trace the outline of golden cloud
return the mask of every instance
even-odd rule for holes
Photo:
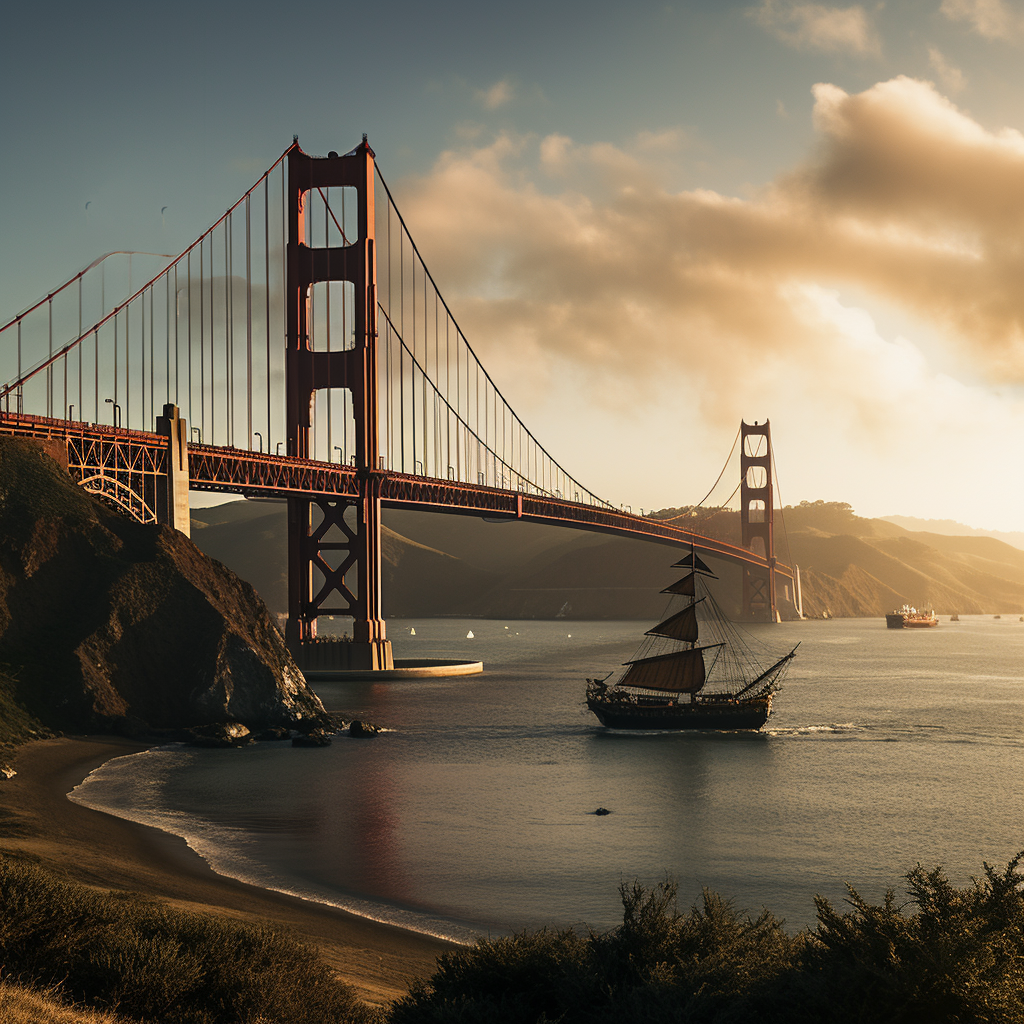
[[[1024,299],[1015,283],[1024,271],[1024,136],[1012,129],[991,133],[958,109],[929,83],[900,77],[851,96],[834,85],[816,85],[814,119],[820,138],[817,153],[746,201],[707,190],[667,191],[639,148],[576,144],[563,135],[534,140],[501,136],[488,146],[444,154],[428,177],[412,183],[403,205],[475,337],[487,348],[502,348],[502,338],[542,368],[554,352],[593,368],[630,368],[640,349],[656,360],[679,360],[711,377],[723,360],[742,360],[750,370],[799,349],[817,350],[819,338],[795,312],[787,286],[806,283],[862,289],[905,307],[943,333],[995,380],[1024,381]],[[553,193],[544,189],[568,180],[577,187]]]
[[[949,20],[966,22],[975,33],[989,40],[1019,41],[1024,35],[1024,16],[1014,10],[1003,0],[943,0],[940,10]]]
[[[863,7],[859,5],[843,8],[831,7],[816,3],[802,3],[795,0],[762,0],[761,4],[749,12],[761,26],[783,41],[799,49],[850,53],[860,56],[877,56],[881,51],[881,43]]]
[[[805,159],[745,200],[702,188],[676,192],[666,187],[665,160],[686,149],[685,137],[659,136],[629,146],[581,145],[560,134],[541,139],[500,135],[487,145],[445,152],[428,175],[402,183],[400,203],[419,245],[472,343],[518,408],[550,406],[554,383],[570,381],[578,403],[599,405],[605,418],[617,406],[623,437],[655,406],[690,410],[685,430],[731,433],[739,416],[788,415],[793,423],[832,424],[832,452],[840,450],[836,430],[862,453],[865,443],[876,447],[865,488],[884,486],[907,509],[942,473],[943,460],[959,456],[978,471],[970,487],[995,507],[1000,449],[979,440],[1017,433],[1024,425],[1022,404],[992,386],[1024,384],[1024,223],[1024,137],[1014,129],[989,130],[960,110],[929,83],[899,76],[853,95],[826,83],[814,88],[815,148]],[[914,436],[924,424],[944,441],[911,475],[903,459],[883,472],[893,436]],[[915,341],[882,335],[868,311],[854,307],[850,295],[903,311],[920,329]],[[801,445],[821,487],[823,441],[798,436],[792,450]],[[958,357],[960,380],[949,375]],[[586,466],[586,446],[576,456]]]

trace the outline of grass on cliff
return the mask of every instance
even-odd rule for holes
[[[115,1012],[116,1016],[156,1024],[329,1024],[370,1022],[374,1016],[314,950],[268,927],[228,924],[204,915],[174,910],[129,893],[101,893],[60,878],[35,866],[0,860],[0,971],[6,980],[56,994],[64,1003]]]
[[[29,740],[49,737],[54,734],[28,711],[18,698],[16,677],[6,666],[0,665],[0,767],[12,760],[15,746]]]
[[[131,1024],[124,1018],[108,1013],[67,1006],[63,1004],[51,993],[35,991],[11,984],[0,980],[0,1020],[7,1024]]]
[[[392,1008],[391,1024],[541,1024],[659,1024],[678,1021],[705,1024],[952,1024],[1021,1024],[1024,1020],[1024,903],[1017,857],[1001,873],[986,866],[984,877],[962,890],[952,886],[941,871],[916,868],[907,875],[908,899],[901,904],[891,890],[880,905],[869,904],[851,889],[844,913],[819,897],[817,927],[791,937],[768,911],[753,919],[709,891],[686,915],[676,911],[676,888],[668,883],[651,890],[635,885],[622,887],[623,926],[606,935],[543,931],[490,941],[440,957],[436,973]]]

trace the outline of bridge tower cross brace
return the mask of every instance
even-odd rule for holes
[[[777,622],[773,512],[774,491],[773,486],[770,422],[766,420],[763,424],[748,424],[741,421],[741,443],[740,458],[741,480],[741,530],[742,546],[748,550],[760,549],[768,564],[764,571],[744,565],[742,581],[742,615],[747,620]]]
[[[289,614],[286,632],[288,642],[301,667],[393,668],[392,654],[381,612],[381,517],[378,424],[376,251],[374,233],[375,156],[365,140],[345,156],[312,157],[302,152],[297,143],[288,151],[286,286],[286,423],[288,455],[309,459],[312,412],[317,390],[346,387],[351,393],[355,425],[355,457],[358,497],[330,499],[297,497],[289,499]],[[336,351],[315,351],[310,347],[309,296],[315,282],[350,281],[354,288],[354,347]],[[358,237],[336,247],[312,247],[305,244],[304,206],[310,190],[349,186],[356,191]],[[316,653],[317,617],[324,614],[353,617],[353,644],[329,646],[345,648],[344,663],[332,664]],[[342,555],[335,569],[327,559],[337,551]],[[315,570],[324,578],[317,588]],[[355,519],[345,513],[354,506]]]

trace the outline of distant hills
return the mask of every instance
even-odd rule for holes
[[[475,517],[389,510],[384,512],[383,563],[383,604],[386,617],[474,616],[487,618],[654,619],[664,610],[665,598],[659,591],[679,575],[671,566],[683,553],[674,546],[514,521],[486,521]],[[1024,551],[995,538],[909,530],[889,521],[860,518],[844,503],[804,502],[776,514],[776,544],[780,560],[800,565],[805,615],[880,616],[904,603],[933,607],[941,614],[1019,613],[1024,610]],[[273,611],[283,615],[287,607],[286,516],[284,503],[244,500],[193,511],[193,538],[199,547],[252,583]],[[675,517],[712,536],[739,543],[739,514],[731,511],[678,508],[652,513],[657,518]],[[740,571],[727,563],[718,561],[726,607],[738,608]],[[791,595],[780,586],[780,604],[784,617],[795,616]]]
[[[840,503],[805,503],[784,510],[785,528],[781,537],[776,533],[776,543],[784,558],[787,532],[793,560],[801,566],[805,614],[818,615],[827,610],[834,616],[875,616],[906,603],[920,607],[933,607],[940,615],[955,612],[966,614],[1024,612],[1024,551],[996,538],[982,535],[952,535],[939,532],[909,530],[887,520],[858,518],[849,507]]]
[[[909,531],[927,532],[949,536],[981,536],[994,538],[1019,549],[1024,549],[1024,532],[1009,532],[989,531],[973,528],[952,520],[937,520],[898,516],[884,516],[883,520],[897,525]]]

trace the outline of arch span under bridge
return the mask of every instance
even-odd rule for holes
[[[98,261],[0,329],[0,432],[63,439],[74,478],[131,514],[188,530],[188,489],[285,498],[289,506],[289,643],[301,665],[323,667],[328,648],[354,668],[387,668],[393,661],[380,610],[380,513],[383,506],[546,523],[688,546],[742,565],[745,616],[775,620],[777,575],[793,582],[793,570],[776,562],[772,523],[773,493],[769,426],[741,425],[741,547],[619,509],[594,495],[554,460],[515,413],[476,356],[437,288],[364,142],[349,154],[309,157],[294,143],[248,193],[181,255],[168,261],[123,299],[107,307],[104,281],[96,303]],[[319,615],[352,616],[354,643],[317,645],[316,622]]]

